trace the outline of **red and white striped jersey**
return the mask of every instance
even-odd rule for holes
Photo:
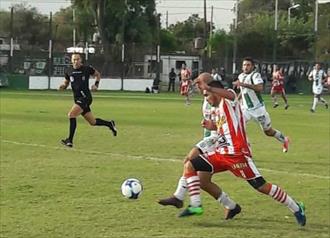
[[[251,152],[246,134],[245,122],[241,108],[237,100],[233,101],[223,98],[220,103],[218,107],[215,108],[215,118],[217,129],[219,135],[219,139],[217,141],[217,148],[216,152],[226,155],[236,155],[243,154],[251,156]]]

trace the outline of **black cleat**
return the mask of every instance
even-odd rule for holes
[[[68,137],[67,139],[63,139],[61,140],[61,144],[62,144],[68,147],[72,148],[73,146],[72,140],[71,142]]]
[[[328,106],[329,107],[327,103],[325,105],[326,110],[327,108],[328,110]]]
[[[280,104],[276,103],[273,105],[273,108],[277,108],[279,105]]]
[[[241,212],[241,208],[239,204],[236,204],[235,208],[230,210],[228,208],[225,212],[225,220],[233,219],[235,216]]]
[[[109,128],[112,132],[114,136],[117,136],[117,130],[115,126],[115,122],[112,120],[110,120],[110,124]]]
[[[315,113],[315,110],[314,109],[310,109],[310,112]]]
[[[168,198],[162,199],[161,199],[157,202],[160,204],[164,206],[169,206],[167,205],[174,206],[177,208],[182,208],[183,206],[183,201],[173,196]]]
[[[286,111],[289,107],[289,105],[286,105],[285,108]]]

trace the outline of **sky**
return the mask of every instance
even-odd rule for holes
[[[200,18],[204,18],[204,0],[156,0],[157,12],[162,14],[161,21],[162,27],[166,28],[166,14],[168,11],[168,25],[174,24],[179,21],[183,21],[187,19],[191,14],[199,14]],[[216,29],[224,29],[229,32],[230,25],[233,21],[234,16],[233,8],[236,0],[207,0],[207,21],[211,21],[211,6],[213,6],[213,21]],[[48,14],[51,10],[53,14],[61,8],[65,8],[71,5],[71,0],[28,0],[30,1],[22,0],[0,0],[0,9],[8,10],[12,4],[21,3],[28,3],[29,6],[36,7],[42,14]],[[319,4],[320,3],[330,2],[330,0],[319,0]]]
[[[157,12],[162,14],[161,19],[162,27],[166,28],[166,12],[168,12],[168,25],[173,24],[179,21],[183,21],[187,19],[191,14],[199,14],[200,18],[204,18],[204,12],[203,14],[204,4],[204,0],[156,0]],[[234,14],[232,10],[236,0],[207,0],[207,20],[211,22],[211,7],[213,4],[213,21],[217,29],[222,29],[229,30],[230,24],[233,22]],[[9,10],[10,6],[17,3],[28,3],[29,6],[36,7],[42,14],[48,14],[51,10],[53,14],[61,8],[64,8],[70,6],[70,0],[28,0],[30,1],[22,0],[0,0],[0,9]]]

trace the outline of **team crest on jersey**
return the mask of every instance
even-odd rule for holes
[[[74,81],[74,77],[72,76],[70,76],[70,82],[73,82]]]
[[[82,76],[82,81],[85,81],[85,76]]]
[[[225,116],[221,116],[216,122],[216,125],[218,129],[222,127],[224,123],[225,124],[226,123],[226,119]]]

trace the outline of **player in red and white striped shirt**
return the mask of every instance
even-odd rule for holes
[[[198,80],[194,82],[198,84],[199,88],[203,89],[209,103],[216,108],[216,120],[215,124],[212,120],[206,120],[204,123],[205,128],[212,130],[217,130],[219,136],[215,143],[217,143],[217,147],[216,151],[204,155],[200,155],[188,161],[184,165],[184,174],[186,178],[190,199],[190,205],[178,216],[182,217],[194,215],[199,215],[203,213],[200,192],[200,187],[207,188],[207,190],[221,193],[220,188],[211,181],[213,173],[223,172],[229,170],[235,175],[244,179],[254,188],[262,193],[270,196],[279,202],[287,206],[295,216],[299,225],[304,226],[306,222],[306,217],[304,213],[304,207],[302,203],[298,203],[294,200],[283,190],[279,186],[266,182],[257,169],[251,157],[251,153],[247,139],[243,117],[239,104],[237,102],[237,97],[234,91],[224,89],[221,83],[214,81],[207,84],[202,80]],[[234,215],[240,212],[241,207],[237,204],[232,211]]]

